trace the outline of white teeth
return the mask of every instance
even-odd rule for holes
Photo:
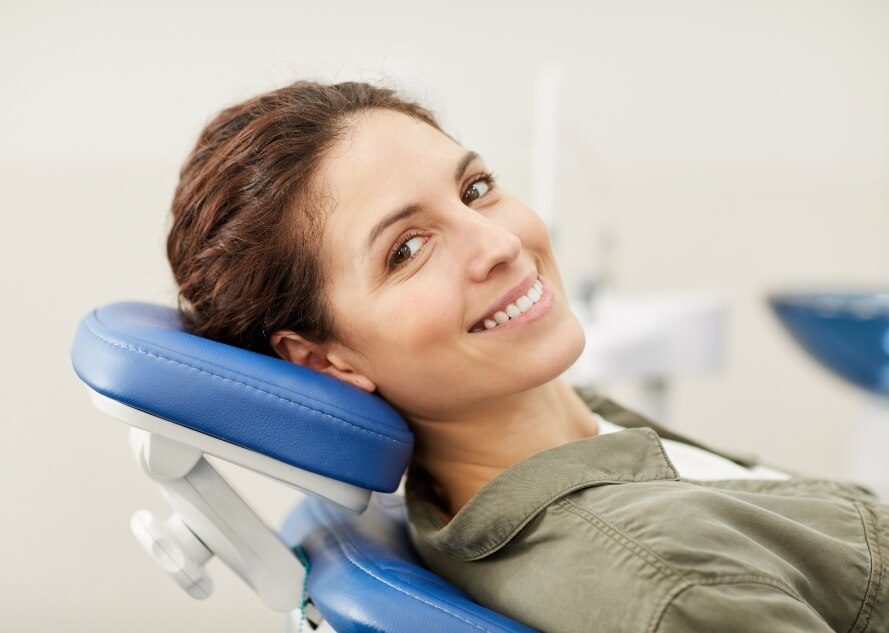
[[[521,296],[513,303],[508,304],[505,308],[494,313],[491,318],[485,319],[483,323],[485,329],[491,329],[516,317],[527,311],[537,302],[543,297],[543,286],[539,279],[538,279],[525,295]],[[473,332],[482,332],[481,327],[470,330]]]

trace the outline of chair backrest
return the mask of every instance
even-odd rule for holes
[[[326,619],[338,633],[365,633],[383,631],[390,633],[532,633],[532,629],[478,604],[458,588],[426,569],[416,555],[407,539],[404,499],[400,495],[374,493],[367,511],[359,516],[341,510],[316,498],[308,497],[297,505],[286,518],[279,536],[289,545],[301,544],[311,563],[307,589]]]

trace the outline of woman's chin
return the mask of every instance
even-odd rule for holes
[[[554,354],[551,362],[552,379],[560,376],[572,366],[580,357],[585,347],[586,341],[585,333],[582,325],[573,313],[569,311],[570,319],[566,319],[566,323],[560,327],[559,336],[558,354]]]
[[[572,312],[569,317],[564,318],[552,332],[542,340],[540,345],[528,351],[527,356],[514,354],[512,364],[520,374],[520,382],[527,382],[526,389],[555,379],[562,375],[576,362],[583,352],[586,341],[584,329]]]

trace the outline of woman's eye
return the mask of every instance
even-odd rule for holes
[[[472,202],[477,199],[482,197],[489,192],[492,186],[492,182],[493,178],[489,175],[486,175],[481,178],[471,183],[467,188],[463,196],[463,202],[467,204]]]
[[[412,236],[401,242],[393,252],[389,260],[390,268],[394,268],[415,256],[421,247],[423,242],[422,236]]]

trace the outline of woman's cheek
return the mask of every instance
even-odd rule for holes
[[[417,342],[426,345],[433,345],[437,343],[451,343],[455,331],[462,327],[462,314],[458,314],[455,310],[456,303],[440,299],[435,303],[428,303],[425,310],[415,320],[413,327]]]
[[[406,332],[416,344],[431,345],[443,339],[452,337],[454,329],[462,327],[464,319],[458,308],[461,303],[453,298],[453,293],[447,290],[446,284],[431,284],[415,292],[409,300],[409,304],[412,308],[406,322]]]

